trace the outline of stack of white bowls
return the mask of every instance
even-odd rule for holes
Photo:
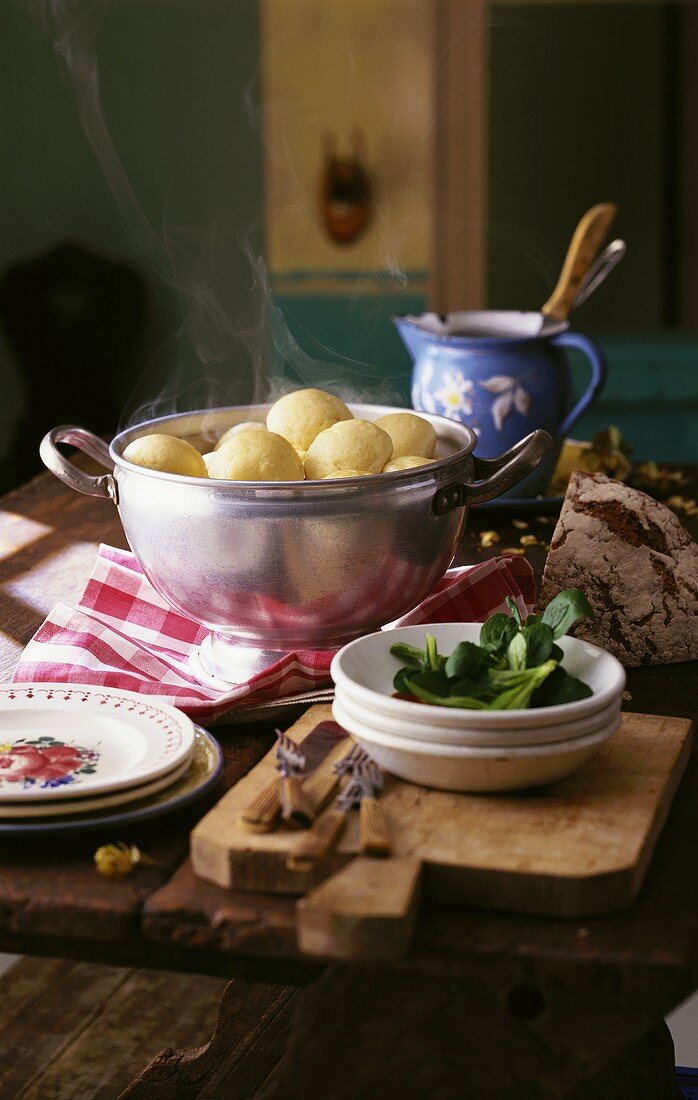
[[[331,672],[335,684],[334,717],[383,769],[403,779],[429,787],[470,792],[507,791],[548,784],[571,774],[618,730],[625,674],[619,662],[605,651],[589,643],[567,636],[558,642],[564,654],[563,667],[591,687],[592,696],[576,702],[540,708],[495,711],[454,708],[422,704],[394,697],[393,679],[402,663],[389,650],[398,641],[423,649],[426,634],[435,636],[440,654],[449,655],[460,641],[478,642],[481,623],[449,623],[406,627],[369,635],[347,645],[334,657]]]

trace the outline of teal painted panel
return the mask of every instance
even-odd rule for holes
[[[352,296],[274,296],[293,336],[303,351],[314,359],[327,361],[339,382],[357,391],[405,405],[409,404],[411,360],[391,321],[392,315],[404,313],[421,313],[427,308],[426,297],[420,294],[404,292],[387,294],[356,294]],[[333,379],[328,369],[328,383]]]
[[[653,460],[659,462],[698,463],[698,449],[696,425],[698,413],[693,413],[693,424],[685,411],[674,408],[664,408],[653,410],[649,408],[604,409],[598,406],[596,410],[586,415],[572,431],[573,438],[590,440],[596,432],[606,428],[611,422],[619,427],[624,437],[634,447],[633,458],[639,460]]]
[[[573,436],[589,440],[594,433],[612,423],[617,424],[629,442],[634,445],[636,457],[661,461],[698,462],[698,334],[666,332],[644,335],[596,336],[606,353],[609,366],[608,382],[596,406],[573,430]],[[576,394],[582,393],[587,375],[580,359],[575,357],[574,383]]]

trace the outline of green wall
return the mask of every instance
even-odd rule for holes
[[[105,120],[135,192],[158,235],[165,224],[193,230],[184,238],[174,233],[181,256],[188,252],[193,269],[204,240],[201,231],[214,222],[216,240],[226,248],[225,264],[219,268],[219,284],[244,303],[251,283],[249,264],[240,246],[249,236],[258,247],[262,220],[261,141],[252,104],[258,99],[257,79],[259,50],[256,0],[115,0],[106,10],[95,39]],[[99,165],[81,127],[74,93],[63,63],[53,50],[53,34],[32,20],[26,0],[4,0],[0,8],[0,269],[71,239],[104,253],[133,260],[147,279],[150,298],[149,323],[124,379],[124,397],[163,340],[182,324],[177,297],[153,274],[151,265],[163,267],[163,254],[136,255]],[[7,451],[23,394],[9,350],[0,344],[0,378],[7,401],[0,402],[0,456]]]

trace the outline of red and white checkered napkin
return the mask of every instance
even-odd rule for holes
[[[171,609],[152,587],[131,553],[102,545],[86,588],[77,606],[56,605],[23,652],[13,678],[15,682],[77,682],[135,691],[177,706],[200,723],[210,722],[236,707],[246,708],[255,704],[315,689],[329,682],[330,651],[293,651],[245,683],[222,692],[196,678],[189,663],[192,652],[207,635],[206,629]],[[532,569],[522,557],[492,559],[475,566],[451,569],[433,592],[420,605],[390,626],[453,621],[484,621],[490,614],[506,608],[505,596],[513,596],[523,615],[531,609],[536,596]]]

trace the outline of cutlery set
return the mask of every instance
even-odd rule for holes
[[[247,805],[240,816],[240,823],[246,831],[258,833],[271,832],[281,820],[292,828],[307,830],[307,834],[286,860],[289,871],[311,872],[317,864],[331,853],[343,833],[349,813],[356,808],[359,812],[360,851],[373,859],[391,856],[392,845],[388,823],[377,798],[384,785],[380,767],[349,737],[341,738],[312,772],[305,777],[306,758],[300,747],[287,735],[277,730],[276,754],[278,775]]]

